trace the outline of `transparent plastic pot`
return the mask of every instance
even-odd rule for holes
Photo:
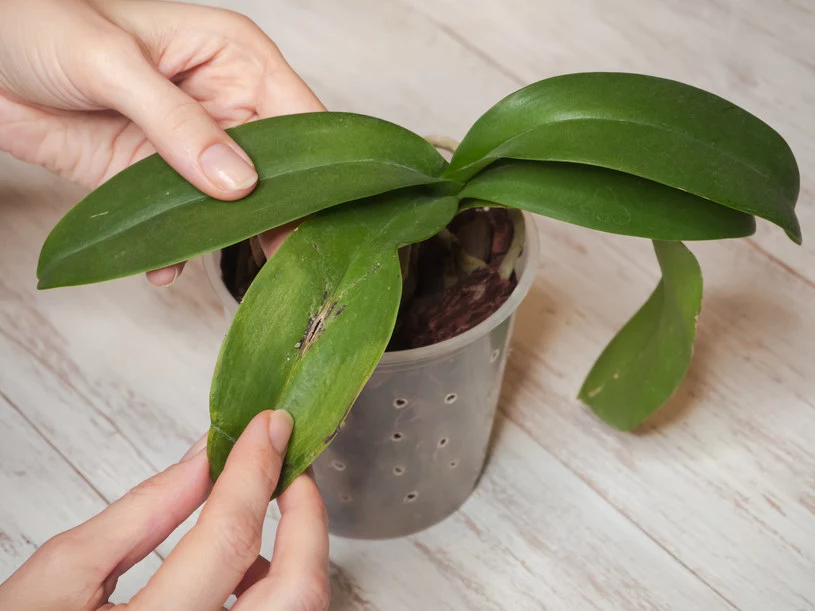
[[[354,538],[377,539],[405,536],[427,528],[455,512],[471,494],[484,466],[504,372],[515,312],[532,285],[539,261],[538,235],[532,217],[524,213],[525,245],[516,265],[518,284],[508,300],[489,318],[463,334],[436,344],[416,349],[385,353],[330,446],[313,463],[315,478],[325,500],[332,534]],[[238,305],[224,285],[220,270],[220,252],[205,257],[206,272],[230,320]]]

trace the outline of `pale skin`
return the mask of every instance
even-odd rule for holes
[[[254,189],[258,178],[250,158],[223,130],[262,117],[326,110],[314,94],[287,63],[275,45],[261,29],[245,16],[221,9],[152,0],[3,0],[0,4],[0,149],[22,160],[38,164],[88,188],[94,188],[138,159],[157,152],[194,186],[220,200],[237,200]],[[149,281],[161,287],[172,283],[183,268],[182,264],[147,273]],[[290,229],[284,228],[262,235],[263,246],[270,254]]]
[[[259,556],[262,528],[267,506],[276,485],[291,427],[291,417],[282,411],[260,413],[248,426],[230,454],[224,472],[211,490],[204,444],[194,445],[182,461],[144,482],[89,521],[49,540],[0,587],[0,608],[64,611],[127,609],[131,611],[218,611],[232,592],[238,596],[235,611],[315,611],[329,608],[327,517],[314,481],[307,475],[298,477],[277,501],[281,512],[271,563]],[[183,537],[145,587],[127,604],[114,606],[107,601],[121,575],[151,552],[205,500],[204,508],[195,526]]]
[[[225,10],[150,0],[1,0],[0,5],[0,149],[24,161],[38,164],[91,189],[137,160],[156,151],[197,188],[222,200],[238,200],[253,190],[258,178],[250,158],[223,130],[254,119],[284,114],[325,110],[322,104],[286,62],[272,41],[250,19]],[[133,610],[218,611],[231,593],[238,595],[237,611],[314,611],[328,608],[328,523],[319,491],[309,475],[300,476],[277,501],[281,512],[271,563],[259,556],[264,514],[278,479],[293,421],[287,413],[268,411],[257,416],[240,437],[217,484],[211,485],[203,439],[177,464],[141,484],[91,520],[49,540],[0,587],[0,608],[72,611],[119,608],[107,602],[119,576],[152,551],[203,502],[204,508],[195,526],[182,539],[144,589],[123,607]],[[161,287],[172,283],[184,267],[179,265],[147,273],[150,282]],[[269,257],[291,229],[283,227],[260,236]]]

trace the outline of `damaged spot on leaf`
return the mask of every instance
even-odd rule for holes
[[[335,438],[338,433],[340,429],[340,427],[336,427],[334,431],[324,438],[323,443],[324,444],[328,444]]]
[[[339,432],[344,426],[347,418],[349,414],[354,402],[352,401],[350,405],[346,409],[345,413],[339,423],[331,433],[323,439],[323,444],[329,444],[336,436]]]
[[[301,351],[301,353],[305,353],[316,339],[324,332],[324,322],[326,315],[326,311],[324,307],[316,316],[310,317],[307,327],[302,339],[296,345]]]
[[[602,385],[588,392],[587,395],[589,398],[593,398],[598,394],[604,389],[604,385]]]
[[[300,341],[294,347],[300,349],[301,354],[305,354],[314,342],[324,333],[326,321],[330,318],[336,319],[346,308],[344,304],[337,308],[339,304],[338,300],[329,300],[329,294],[327,290],[323,292],[322,305],[319,311],[314,315],[310,317],[304,334]]]

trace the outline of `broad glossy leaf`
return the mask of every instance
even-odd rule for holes
[[[602,231],[661,240],[704,240],[748,236],[756,230],[754,217],[664,185],[628,174],[594,166],[567,163],[508,160],[496,163],[476,175],[458,195],[462,198],[473,198],[497,203]]]
[[[117,174],[81,201],[58,223],[43,246],[38,267],[39,288],[47,288],[104,281],[172,264],[234,243],[271,228],[334,205],[405,187],[437,182],[447,164],[431,145],[414,133],[390,123],[370,117],[343,113],[313,113],[277,117],[254,122],[228,130],[254,161],[259,174],[259,184],[249,196],[237,202],[224,202],[209,198],[186,181],[156,154]]]
[[[607,423],[621,430],[631,430],[653,413],[670,397],[682,380],[688,368],[693,351],[697,319],[701,306],[703,282],[699,265],[692,253],[680,242],[653,242],[662,273],[662,279],[645,304],[614,337],[597,360],[580,390],[579,398]]]
[[[605,73],[585,73],[555,77],[527,86],[496,104],[475,123],[457,150],[445,175],[463,182],[494,161],[501,158],[572,162],[600,166],[639,176],[683,190],[731,208],[769,220],[783,228],[791,239],[800,244],[801,232],[794,210],[799,188],[799,174],[794,156],[781,136],[758,118],[714,94],[673,81],[635,74]]]
[[[238,309],[221,350],[211,389],[211,425],[208,448],[213,478],[221,472],[233,443],[254,415],[265,409],[286,409],[294,416],[295,424],[278,490],[282,491],[331,441],[352,403],[381,358],[392,332],[400,302],[402,280],[397,248],[433,236],[449,222],[457,211],[457,198],[436,196],[424,189],[413,189],[327,210],[302,224],[262,268]]]

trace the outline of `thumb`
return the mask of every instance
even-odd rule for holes
[[[226,133],[199,103],[158,72],[142,54],[134,54],[106,89],[104,103],[129,118],[142,129],[157,151],[175,170],[196,187],[210,196],[224,200],[234,200],[246,196],[254,187],[259,177],[250,158]]]

